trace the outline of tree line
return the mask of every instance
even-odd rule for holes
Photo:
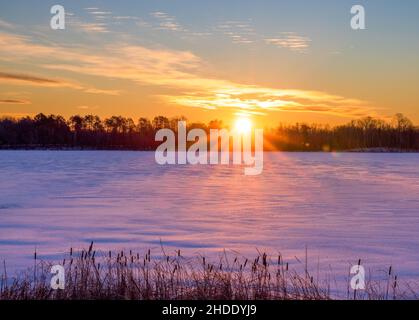
[[[155,133],[162,128],[168,128],[177,131],[177,123],[181,120],[187,120],[183,117],[169,118],[162,116],[158,116],[153,119],[141,118],[136,122],[132,119],[120,116],[113,116],[103,120],[96,115],[72,116],[67,121],[64,117],[57,115],[45,115],[41,113],[33,117],[26,117],[17,119],[4,117],[0,121],[0,148],[66,148],[89,149],[154,150],[161,142],[155,142]],[[390,122],[370,117],[354,120],[344,125],[334,126],[298,123],[293,125],[280,124],[276,127],[265,131],[265,149],[270,150],[299,151],[336,151],[379,148],[387,149],[419,151],[419,127],[415,127],[411,121],[401,114],[397,114]],[[207,124],[201,123],[188,123],[188,129],[200,128],[209,133],[210,129],[221,129],[225,127],[222,121],[214,120]]]

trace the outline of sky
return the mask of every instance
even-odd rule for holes
[[[402,113],[419,124],[419,1],[376,0],[362,1],[349,0],[333,1],[227,0],[79,1],[54,0],[41,2],[16,0],[0,2],[0,115],[19,117],[39,113],[69,115],[97,114],[102,117],[121,115],[135,118],[162,115],[171,117],[184,115],[193,122],[219,119],[228,123],[239,117],[250,117],[254,123],[266,126],[297,122],[339,124],[368,115],[389,120],[395,113]],[[351,29],[351,6],[362,4],[366,12],[366,30]],[[65,30],[51,30],[51,7],[56,4],[64,6],[66,14]]]

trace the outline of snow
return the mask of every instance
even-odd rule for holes
[[[71,246],[75,248],[87,247],[91,240],[96,242],[96,248],[105,250],[126,248],[144,251],[149,248],[158,255],[162,243],[168,253],[180,248],[185,255],[203,254],[216,257],[223,249],[249,257],[254,257],[258,250],[276,254],[280,251],[290,263],[299,266],[296,256],[303,262],[307,245],[309,268],[313,271],[319,268],[321,273],[332,272],[336,278],[347,277],[349,268],[361,258],[366,268],[379,272],[392,265],[401,280],[419,280],[419,154],[295,153],[265,153],[264,172],[258,176],[244,176],[240,166],[196,166],[190,165],[160,166],[155,164],[153,152],[92,151],[0,151],[0,260],[6,260],[8,268],[15,270],[31,266],[35,247],[41,259],[61,259]]]

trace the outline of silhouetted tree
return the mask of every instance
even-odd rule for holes
[[[28,117],[17,119],[6,117],[0,119],[0,148],[21,148],[46,147],[116,149],[151,150],[155,149],[159,143],[154,140],[156,131],[163,128],[170,128],[177,132],[177,122],[187,118],[181,116],[169,119],[163,116],[156,116],[151,123],[147,118],[140,118],[136,125],[132,119],[119,116],[113,116],[102,121],[97,115],[71,116],[67,122],[62,116],[52,115],[46,115],[41,113],[32,118]],[[265,130],[265,145],[268,150],[304,151],[343,150],[374,148],[381,148],[403,150],[419,150],[419,128],[414,126],[410,120],[401,114],[397,114],[390,122],[370,117],[354,120],[345,125],[334,126],[299,123],[292,125],[279,124],[275,129]],[[188,129],[199,128],[209,133],[210,129],[220,129],[224,127],[222,121],[214,120],[207,124],[201,123],[188,123]]]

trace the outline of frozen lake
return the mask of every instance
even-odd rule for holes
[[[158,255],[161,241],[167,252],[179,248],[187,255],[202,254],[217,256],[224,249],[254,258],[257,249],[276,254],[280,251],[290,263],[299,264],[295,256],[303,261],[307,245],[309,257],[309,269],[335,273],[339,277],[347,276],[349,266],[361,258],[366,267],[376,271],[383,270],[391,265],[402,280],[419,280],[419,154],[385,154],[265,153],[264,172],[259,176],[243,176],[243,168],[235,166],[158,166],[154,161],[154,153],[147,152],[93,151],[0,151],[0,260],[6,260],[9,270],[30,266],[35,248],[41,258],[49,260],[61,259],[71,246],[77,248],[87,247],[93,239],[98,249],[150,249]]]

